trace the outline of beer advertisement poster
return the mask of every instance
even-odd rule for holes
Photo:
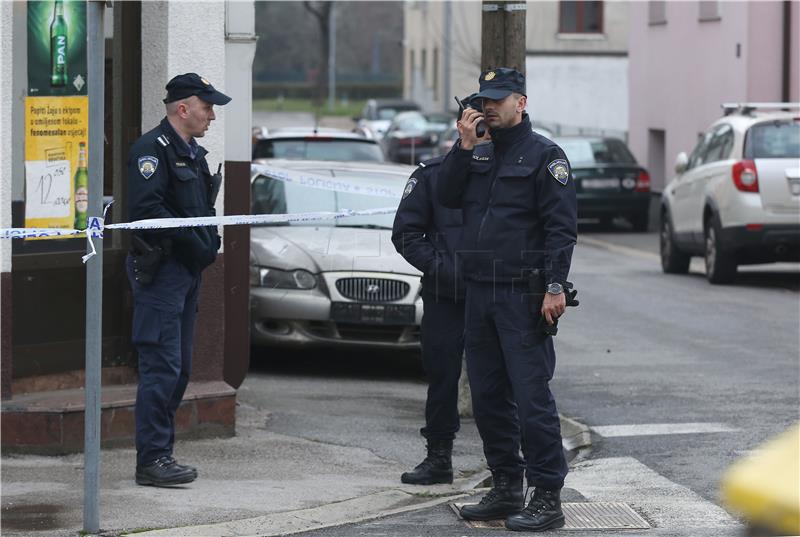
[[[28,27],[28,96],[62,96],[87,95],[87,43],[86,4],[85,0],[55,0],[53,1],[31,1],[27,3]]]
[[[86,229],[88,203],[88,97],[86,93],[86,5],[84,1],[54,1],[28,2],[28,94],[25,111],[25,227]]]

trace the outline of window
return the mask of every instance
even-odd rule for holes
[[[603,33],[603,1],[584,1],[566,0],[560,2],[559,27],[559,33]]]
[[[557,142],[566,154],[571,164],[593,164],[597,163],[606,164],[636,164],[635,159],[625,145],[619,140],[610,138],[608,139],[586,140],[582,139],[559,139]]]
[[[712,140],[709,143],[704,162],[709,163],[727,159],[733,144],[733,131],[730,126],[725,125],[715,130]]]
[[[415,68],[415,54],[413,49],[409,49],[409,80],[413,81]]]
[[[690,155],[687,170],[702,165],[705,161],[709,143],[712,137],[712,132],[708,132],[700,135],[699,140],[697,145]]]
[[[699,2],[699,21],[703,22],[712,21],[717,21],[721,19],[720,8],[720,2],[716,0],[708,1],[703,0]]]
[[[650,0],[648,7],[648,21],[650,25],[661,25],[666,24],[666,1],[662,0]]]
[[[779,121],[759,123],[751,127],[747,133],[744,152],[744,158],[749,159],[774,158],[800,158],[800,122],[796,120],[781,120]]]
[[[427,49],[422,49],[421,54],[421,63],[420,67],[423,81],[427,81]]]

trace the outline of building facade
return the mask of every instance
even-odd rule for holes
[[[722,114],[721,104],[725,102],[795,102],[799,100],[800,3],[796,1],[732,2],[707,1],[681,2],[650,1],[630,3],[630,146],[635,155],[650,171],[653,190],[660,191],[671,178],[675,159],[679,152],[692,150],[700,133]]]
[[[224,184],[217,201],[217,215],[249,213],[249,184],[252,63],[255,47],[253,2],[214,1],[204,2],[117,2],[105,7],[105,103],[103,200],[115,200],[106,222],[126,222],[127,152],[133,141],[162,120],[166,82],[179,73],[198,72],[234,98],[230,105],[216,109],[217,118],[201,142],[209,151],[209,167],[224,166]],[[0,240],[0,347],[2,366],[3,448],[52,452],[78,450],[82,445],[82,396],[84,374],[86,270],[80,259],[86,248],[86,239],[46,240]],[[192,381],[178,419],[178,434],[233,434],[235,422],[235,389],[241,383],[249,361],[248,280],[249,230],[219,228],[224,242],[217,261],[203,273]],[[0,143],[0,228],[24,227],[34,204],[26,174],[26,100],[30,95],[30,12],[26,2],[1,2],[0,7],[1,71],[0,98],[3,114]],[[130,339],[132,301],[123,263],[129,247],[129,234],[124,231],[106,232],[104,240],[102,366],[103,388],[103,440],[107,443],[129,442],[132,437],[132,402],[135,397],[137,358]],[[81,426],[80,430],[67,434],[73,424]],[[47,2],[51,14],[55,2]]]
[[[625,137],[628,123],[628,62],[627,53],[628,4],[624,2],[578,1],[526,2],[526,79],[528,95],[528,110],[535,123],[549,128],[556,133],[605,132]],[[481,2],[436,2],[417,1],[405,3],[405,96],[418,102],[428,111],[455,111],[454,95],[464,96],[476,90],[481,58]]]

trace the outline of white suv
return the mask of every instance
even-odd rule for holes
[[[746,103],[723,105],[725,115],[709,127],[689,157],[683,152],[677,156],[675,170],[677,174],[666,186],[662,194],[660,248],[663,271],[667,273],[687,273],[692,255],[705,256],[707,278],[712,283],[729,283],[735,279],[738,265],[800,260],[800,103]]]

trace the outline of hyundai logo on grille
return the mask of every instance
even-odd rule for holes
[[[336,288],[342,296],[352,300],[367,302],[387,302],[399,300],[405,297],[410,292],[410,285],[403,281],[390,279],[361,277],[354,277],[352,278],[341,278],[336,281]]]

